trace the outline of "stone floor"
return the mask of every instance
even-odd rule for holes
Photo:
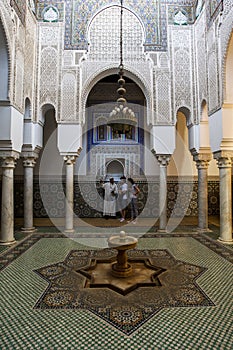
[[[171,278],[162,273],[157,276],[162,286],[146,287],[139,287],[132,294],[121,295],[110,289],[111,298],[106,291],[106,286],[102,289],[90,288],[88,294],[74,280],[82,275],[72,270],[72,266],[65,263],[73,256],[75,263],[81,264],[83,257],[91,254],[98,255],[108,252],[107,245],[108,238],[116,229],[108,225],[99,230],[91,223],[77,227],[73,235],[67,236],[58,228],[42,225],[35,234],[20,236],[17,244],[3,251],[0,255],[0,315],[1,329],[0,350],[29,349],[70,349],[107,350],[111,349],[148,350],[183,350],[228,350],[232,349],[232,282],[233,278],[232,265],[233,259],[232,248],[220,244],[216,239],[219,233],[218,223],[213,221],[209,224],[213,232],[197,233],[194,220],[188,224],[181,223],[174,231],[164,234],[156,232],[156,224],[141,222],[137,226],[129,225],[124,226],[124,230],[138,238],[139,242],[136,250],[132,250],[131,255],[152,255],[159,268],[168,269],[168,265],[174,270]],[[64,276],[64,261],[68,270],[72,273]],[[166,257],[170,262],[162,263],[162,256]],[[72,299],[66,295],[77,295],[76,299]],[[47,275],[43,277],[41,271],[45,271]],[[123,228],[117,226],[117,231]],[[78,293],[83,294],[78,299]]]

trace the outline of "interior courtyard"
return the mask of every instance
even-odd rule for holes
[[[46,349],[108,350],[113,349],[142,350],[232,350],[233,328],[232,298],[233,226],[232,214],[233,124],[233,0],[115,0],[1,0],[0,5],[0,297],[1,350]],[[123,178],[126,184],[125,203],[122,198]],[[115,188],[110,186],[113,177]]]

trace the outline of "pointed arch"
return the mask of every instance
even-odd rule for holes
[[[203,98],[201,105],[201,109],[200,122],[204,121],[208,121],[208,110],[207,101],[204,99]]]
[[[82,123],[85,123],[85,109],[87,102],[88,97],[91,91],[96,84],[102,79],[108,76],[118,74],[119,69],[115,67],[114,63],[110,65],[104,69],[103,68],[98,71],[89,78],[85,83],[82,90],[80,101],[81,110],[80,111],[82,114]],[[124,72],[125,72],[124,76],[129,78],[132,80],[139,86],[143,93],[145,97],[146,101],[147,110],[152,111],[152,99],[150,91],[150,88],[147,83],[145,79],[137,72],[133,71],[126,66],[124,68]],[[147,121],[149,125],[149,120],[147,120]]]
[[[99,14],[109,8],[114,7],[121,9],[119,4],[113,4],[111,5],[103,6],[96,11],[90,19],[87,25],[87,36],[89,41],[90,32],[90,28],[92,24],[92,23]],[[123,10],[128,11],[134,15],[140,23],[141,26],[143,30],[143,42],[145,42],[146,36],[146,32],[144,24],[141,18],[137,13],[127,6],[125,5],[123,5]]]
[[[29,98],[28,97],[25,99],[25,103],[24,116],[24,120],[32,120],[31,109],[31,102]]]
[[[186,124],[188,127],[192,125],[191,112],[189,108],[185,106],[181,106],[183,107],[178,108],[176,112],[176,114],[175,125],[177,122],[177,117],[179,113],[181,113],[185,116],[186,120]]]

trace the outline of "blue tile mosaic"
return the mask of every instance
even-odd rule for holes
[[[167,22],[172,25],[174,14],[180,10],[184,12],[187,16],[188,20],[187,24],[192,24],[196,20],[195,16],[196,0],[144,0],[140,1],[134,0],[125,0],[123,5],[140,18],[144,26],[146,35],[144,46],[145,51],[165,51],[167,48]],[[93,16],[103,9],[109,6],[120,5],[120,1],[109,2],[108,0],[102,0],[98,1],[94,0],[85,1],[81,0],[39,0],[37,3],[37,18],[42,21],[42,14],[45,7],[52,5],[58,9],[59,13],[59,20],[65,20],[65,28],[64,49],[87,50],[88,47],[87,32],[88,25]],[[222,7],[222,0],[217,0],[213,1],[209,1],[207,11],[208,19],[208,23],[212,23],[213,19],[217,16]]]

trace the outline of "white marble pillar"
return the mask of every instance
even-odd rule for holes
[[[222,156],[218,157],[214,156],[217,160],[219,169],[220,185],[220,235],[219,240],[224,243],[233,244],[232,233],[232,176],[231,178],[232,161],[230,157],[224,157]]]
[[[169,162],[170,159],[170,155],[156,155],[160,167],[159,188],[159,211],[160,215],[159,220],[159,232],[166,232],[167,224],[167,166]]]
[[[203,231],[208,231],[208,178],[208,170],[209,162],[211,158],[210,154],[205,155],[203,154],[198,154],[194,156],[194,158],[198,171],[198,230]]]
[[[33,232],[37,229],[33,226],[33,169],[36,163],[36,159],[33,157],[28,157],[23,160],[24,172],[24,225],[22,229],[24,231],[29,232]]]
[[[2,199],[1,218],[1,222],[0,245],[6,245],[11,244],[15,242],[14,233],[14,192],[13,188],[14,180],[14,171],[16,160],[14,157],[5,157],[7,158],[2,158],[1,162],[2,172]]]
[[[65,224],[65,232],[69,233],[74,231],[74,222],[73,218],[74,214],[73,212],[74,198],[74,165],[76,160],[76,156],[65,156],[64,158],[66,170],[66,203]]]

